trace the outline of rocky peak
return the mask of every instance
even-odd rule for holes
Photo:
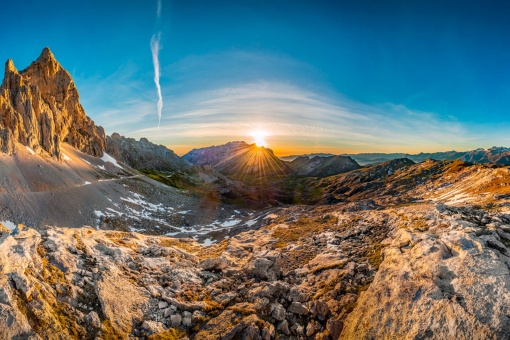
[[[31,148],[40,155],[48,155],[58,159],[62,159],[60,144],[66,142],[76,148],[94,156],[102,156],[104,151],[106,138],[103,128],[97,126],[85,113],[79,101],[79,94],[70,74],[58,62],[49,48],[44,48],[37,60],[19,73],[11,60],[6,61],[4,79],[0,88],[0,146],[2,151],[10,154],[14,152],[16,142]]]

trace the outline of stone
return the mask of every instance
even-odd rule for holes
[[[166,308],[164,312],[164,317],[168,317],[173,314],[174,311],[170,308]]]
[[[199,267],[204,270],[207,271],[222,271],[227,268],[229,264],[227,259],[223,257],[220,257],[216,258],[211,258],[205,259],[199,262]]]
[[[280,332],[281,332],[286,335],[290,335],[289,325],[288,324],[287,320],[283,320],[282,322],[278,324],[277,330]]]
[[[292,302],[288,309],[288,311],[293,313],[296,314],[302,315],[306,315],[309,313],[308,308],[299,302]]]
[[[170,318],[172,326],[179,326],[181,324],[182,320],[182,316],[179,314],[174,314],[176,315],[171,315]]]
[[[91,311],[90,313],[86,315],[85,319],[86,319],[87,324],[94,328],[98,328],[97,329],[101,328],[101,323],[100,319],[98,315],[95,311]]]
[[[274,303],[274,308],[272,314],[271,314],[273,318],[279,321],[281,321],[285,320],[286,315],[286,311],[284,307],[280,304],[278,303]]]
[[[311,336],[314,334],[315,334],[315,327],[311,321],[310,324],[309,322],[306,328],[306,336],[310,337]]]
[[[158,308],[161,309],[165,309],[168,305],[169,304],[165,301],[159,301],[158,304]]]

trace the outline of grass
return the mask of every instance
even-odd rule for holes
[[[172,328],[156,334],[155,334],[148,336],[147,340],[177,340],[186,338],[187,334],[186,333],[183,329],[179,328]]]

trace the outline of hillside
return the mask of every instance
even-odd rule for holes
[[[299,157],[290,162],[289,166],[292,170],[293,174],[300,176],[325,177],[347,172],[360,168],[359,164],[350,157],[342,156],[331,156],[327,157],[321,156],[317,156],[313,157]]]

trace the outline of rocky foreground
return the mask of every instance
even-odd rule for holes
[[[98,231],[88,227],[73,229],[53,227],[37,230],[20,226],[13,231],[4,230],[0,239],[0,338],[57,339],[102,339],[125,338],[166,339],[336,339],[382,338],[445,339],[452,338],[489,339],[510,337],[510,256],[510,214],[479,208],[461,208],[437,204],[420,204],[376,210],[361,210],[367,207],[359,203],[346,205],[285,208],[268,217],[268,225],[258,230],[246,232],[209,247],[203,247],[192,240],[114,231]]]

